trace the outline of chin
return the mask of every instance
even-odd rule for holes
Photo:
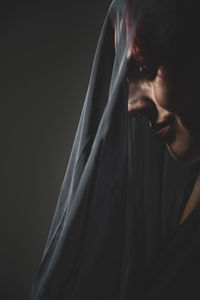
[[[180,120],[177,120],[174,127],[174,134],[173,134],[171,139],[167,141],[166,140],[167,147],[171,155],[175,160],[188,164],[192,164],[196,162],[200,161],[200,140],[190,131],[186,128]]]
[[[187,147],[185,144],[184,147],[175,147],[173,144],[169,145],[167,143],[167,147],[170,154],[176,161],[182,162],[188,164],[192,164],[197,162],[200,161],[200,152],[195,149],[194,147],[190,146]]]

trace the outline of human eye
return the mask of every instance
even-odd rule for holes
[[[141,77],[142,69],[138,64],[134,58],[132,57],[130,57],[128,61],[127,68],[127,74],[126,72],[127,77],[129,80],[134,79],[139,79]]]
[[[151,80],[155,79],[157,72],[157,67],[149,64],[147,64],[142,61],[139,62],[134,59],[135,58],[130,58],[130,61],[128,62],[127,73],[127,78],[135,80],[143,79],[152,81]]]

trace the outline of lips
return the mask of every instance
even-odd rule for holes
[[[164,122],[152,124],[152,126],[153,130],[157,132],[163,128],[171,124],[174,120],[174,118],[172,117],[168,117],[168,118],[163,121]]]
[[[158,123],[152,124],[152,127],[155,132],[156,135],[162,137],[163,137],[170,131],[172,123],[173,123],[174,119],[173,117],[168,117],[167,119],[160,123]]]

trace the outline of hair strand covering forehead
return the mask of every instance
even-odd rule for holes
[[[87,93],[72,150],[68,166],[61,189],[58,202],[39,270],[33,284],[31,295],[31,300],[117,300],[142,299],[146,290],[144,289],[145,279],[155,262],[161,254],[161,250],[177,229],[178,221],[185,202],[185,196],[188,191],[188,180],[192,184],[194,166],[190,167],[174,161],[170,156],[163,143],[154,136],[146,120],[130,120],[127,111],[127,89],[126,78],[127,56],[131,41],[129,36],[134,33],[134,21],[127,23],[127,1],[114,0],[111,4],[103,26],[97,47]],[[151,299],[163,299],[154,297],[153,291]],[[164,280],[163,285],[167,284]]]

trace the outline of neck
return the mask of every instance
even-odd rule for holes
[[[187,218],[198,204],[199,202],[200,204],[200,174],[199,174],[196,179],[194,186],[190,195],[187,203],[185,207],[184,211],[180,220],[179,225],[181,225]]]

